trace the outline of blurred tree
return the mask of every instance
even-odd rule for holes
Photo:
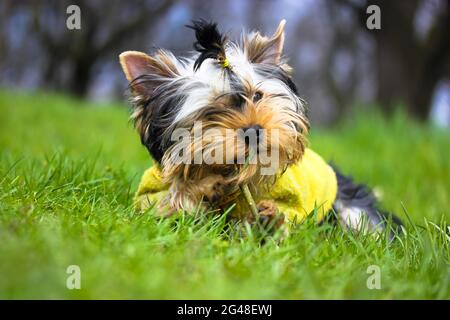
[[[39,48],[32,48],[32,50],[41,50],[46,61],[42,65],[41,71],[43,86],[49,88],[65,90],[77,96],[86,96],[94,78],[93,69],[97,62],[114,52],[117,56],[123,46],[137,36],[141,41],[144,37],[147,44],[152,30],[169,10],[174,2],[173,0],[155,1],[130,1],[126,2],[118,1],[89,1],[85,0],[71,1],[54,1],[31,1],[27,3],[21,2],[10,3],[8,9],[21,11],[22,7],[28,6],[26,13],[31,15],[31,22],[28,26],[28,33],[37,39]],[[66,9],[71,3],[79,6],[81,10],[81,30],[67,30],[66,25]],[[30,50],[25,42],[24,47]]]
[[[417,118],[424,120],[428,118],[432,104],[432,97],[438,83],[442,80],[450,77],[450,0],[430,1],[410,0],[406,1],[376,0],[357,2],[349,0],[338,1],[345,6],[353,9],[358,15],[361,27],[376,41],[377,99],[383,109],[389,113],[393,104],[399,102],[405,103],[411,114]],[[381,10],[381,30],[370,30],[366,28],[366,22],[368,15],[365,10],[369,4],[374,4],[379,6]],[[422,37],[417,34],[417,21],[420,10],[432,10],[432,6],[440,6],[439,10],[434,10],[433,15],[427,28],[422,27]]]
[[[118,54],[125,50],[140,50],[150,52],[152,43],[171,50],[177,55],[183,55],[192,48],[193,33],[184,27],[192,19],[203,18],[218,22],[221,29],[235,38],[243,27],[246,31],[256,29],[269,35],[282,18],[288,19],[285,52],[294,70],[294,77],[303,98],[308,101],[311,120],[316,123],[333,123],[351,111],[352,105],[364,106],[377,105],[389,112],[393,103],[404,102],[412,115],[425,120],[430,112],[432,96],[439,81],[449,77],[450,0],[318,0],[310,1],[274,0],[132,0],[128,1],[108,0],[2,0],[0,4],[0,84],[13,87],[47,88],[70,92],[75,95],[98,99],[112,99],[121,97],[126,84],[117,59]],[[66,29],[67,7],[71,3],[81,7],[81,30]],[[369,4],[378,4],[381,9],[381,30],[368,30],[366,9]]]

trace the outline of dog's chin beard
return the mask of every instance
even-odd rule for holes
[[[207,197],[217,202],[221,202],[219,198],[232,199],[227,195],[236,193],[241,185],[246,184],[255,189],[263,190],[265,186],[272,185],[279,175],[290,165],[300,160],[306,147],[306,134],[308,130],[308,121],[290,107],[282,104],[284,99],[263,99],[256,104],[247,101],[247,105],[241,109],[215,105],[208,107],[177,123],[176,128],[170,128],[172,145],[165,150],[161,163],[163,181],[171,186],[169,194],[171,205],[177,209],[186,209],[186,202],[194,206],[203,201],[210,188],[215,190],[215,184],[221,185],[221,196],[213,195]]]
[[[209,143],[199,143],[193,137],[191,143],[183,146],[178,143],[172,145],[165,153],[162,162],[163,177],[164,181],[172,186],[173,194],[171,205],[177,209],[190,209],[183,197],[183,193],[189,193],[191,205],[205,200],[204,194],[196,194],[197,187],[199,193],[205,193],[206,186],[210,181],[209,177],[216,177],[225,188],[223,198],[216,201],[222,205],[233,200],[238,192],[241,185],[246,184],[253,190],[263,190],[274,183],[281,173],[292,164],[300,160],[303,155],[306,145],[306,139],[302,132],[298,131],[296,126],[291,123],[289,125],[279,126],[278,142],[275,147],[272,146],[270,130],[266,132],[257,145],[250,145],[238,134],[225,138],[219,135],[202,136],[202,141],[209,141]],[[224,154],[218,163],[211,162],[213,153],[211,149],[222,142]],[[187,161],[175,161],[174,155],[179,153],[181,147],[185,148],[186,154],[190,155]],[[261,150],[265,149],[269,159],[276,159],[274,163],[261,160]],[[227,158],[225,146],[233,146],[232,157]],[[205,126],[215,129],[217,133],[223,132],[229,128]],[[203,156],[200,163],[195,162],[199,154]],[[237,155],[243,155],[240,159]]]

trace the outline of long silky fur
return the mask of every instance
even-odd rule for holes
[[[279,153],[280,172],[301,158],[307,143],[306,137],[309,127],[305,105],[298,95],[296,86],[292,81],[286,65],[265,63],[261,64],[249,61],[245,54],[249,49],[230,42],[217,30],[217,24],[201,20],[193,22],[192,28],[195,32],[196,39],[194,47],[198,53],[185,59],[177,59],[168,52],[158,51],[156,55],[150,58],[150,74],[145,74],[131,82],[130,87],[143,86],[149,90],[142,94],[134,94],[133,102],[134,106],[132,118],[144,144],[154,159],[161,165],[164,181],[172,186],[168,202],[176,209],[188,209],[201,202],[205,195],[206,178],[217,175],[222,176],[225,184],[235,187],[227,190],[232,194],[240,183],[248,183],[250,187],[270,185],[278,175],[262,176],[260,164],[240,164],[236,163],[215,165],[175,163],[172,156],[179,145],[171,140],[171,132],[181,127],[192,131],[195,121],[202,121],[203,132],[212,127],[223,132],[227,129],[242,129],[258,124],[269,133],[276,128],[280,133]],[[220,141],[216,137],[212,137],[213,142],[197,144],[193,141],[188,147],[188,152],[193,159],[195,154],[211,150]],[[243,153],[247,158],[250,152],[247,145],[237,135],[230,138],[235,144],[235,153]],[[226,58],[232,64],[230,68],[224,68],[217,63]],[[262,99],[256,102],[252,100],[256,92],[262,92]],[[265,143],[270,147],[270,135],[266,135]],[[259,39],[251,45],[261,46]]]

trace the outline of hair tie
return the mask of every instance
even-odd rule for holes
[[[229,68],[230,64],[229,65],[229,61],[226,57],[222,62],[221,64],[222,68]]]

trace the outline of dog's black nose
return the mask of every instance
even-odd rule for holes
[[[254,125],[252,125],[248,127],[243,128],[244,133],[248,134],[252,134],[253,133],[257,136],[259,136],[260,132],[263,128],[258,124]]]
[[[243,130],[245,137],[245,141],[248,145],[254,136],[256,139],[256,143],[259,144],[260,140],[261,131],[263,128],[258,124],[254,125],[252,125],[248,127],[243,128]]]

